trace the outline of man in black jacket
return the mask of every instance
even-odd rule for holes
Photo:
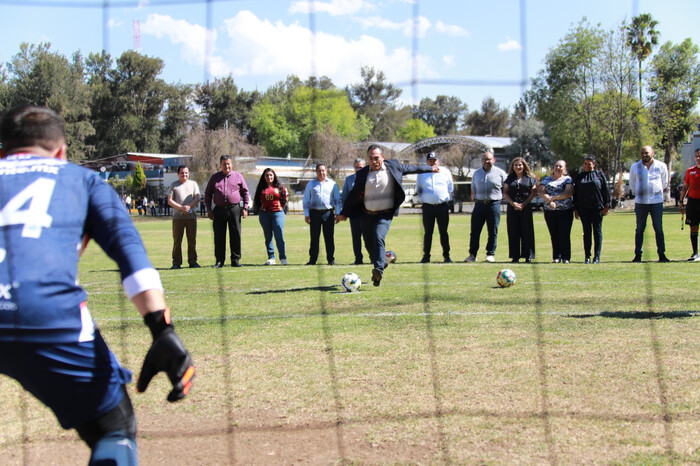
[[[439,168],[426,165],[405,165],[394,159],[385,160],[380,145],[371,145],[368,149],[368,166],[358,170],[354,186],[344,204],[340,215],[336,216],[336,223],[351,218],[361,218],[362,232],[365,245],[373,265],[372,278],[374,286],[378,286],[383,276],[383,272],[387,265],[385,255],[385,238],[388,232],[393,216],[398,215],[399,208],[405,199],[405,192],[402,185],[403,174],[437,172]]]

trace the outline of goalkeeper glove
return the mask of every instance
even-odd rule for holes
[[[170,319],[170,308],[166,309],[146,314],[144,321],[151,331],[153,338],[153,342],[144,360],[141,372],[137,382],[137,392],[145,392],[151,380],[157,373],[162,371],[166,372],[174,388],[168,395],[167,400],[172,403],[185,397],[192,386],[195,373],[195,367],[192,359],[182,342],[175,332]]]

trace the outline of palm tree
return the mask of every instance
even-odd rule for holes
[[[658,21],[654,20],[649,12],[632,18],[632,24],[627,26],[627,44],[638,59],[639,95],[640,104],[642,101],[642,63],[651,53],[653,46],[658,44],[659,33],[654,28],[658,25]]]

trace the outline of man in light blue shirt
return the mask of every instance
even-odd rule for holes
[[[349,219],[355,260],[353,265],[359,265],[363,264],[362,239],[361,219],[357,217]],[[365,161],[361,158],[357,158],[353,163],[354,173],[345,178],[344,184],[341,194],[341,207],[345,203],[354,185],[357,171],[365,166]]]
[[[631,190],[635,197],[636,230],[635,235],[635,255],[632,262],[641,262],[643,237],[646,226],[647,218],[650,214],[652,220],[652,224],[655,234],[659,262],[670,262],[665,255],[665,242],[662,221],[664,192],[668,185],[668,172],[666,164],[654,159],[654,152],[652,146],[643,146],[641,150],[641,160],[633,164],[630,169],[629,184]]]
[[[472,177],[471,190],[472,198],[475,202],[474,208],[471,219],[471,227],[469,255],[464,262],[476,262],[481,232],[485,222],[487,226],[488,236],[485,262],[495,262],[495,253],[497,245],[497,237],[500,220],[500,207],[503,186],[507,175],[503,170],[495,166],[495,158],[492,152],[487,151],[482,156],[482,168],[478,169]]]
[[[327,170],[325,164],[317,164],[316,169],[316,179],[311,180],[307,185],[304,192],[303,207],[306,223],[310,225],[310,238],[309,261],[306,265],[315,265],[318,257],[320,234],[323,232],[327,261],[329,265],[335,265],[334,256],[334,235],[335,215],[339,214],[341,207],[339,190],[336,183],[332,180],[327,178]]]
[[[416,193],[420,195],[422,206],[422,218],[424,229],[423,257],[420,263],[430,263],[432,240],[435,223],[437,222],[443,254],[443,261],[451,264],[448,229],[449,223],[449,202],[452,198],[454,187],[451,173],[446,168],[439,168],[440,172],[432,173],[422,173],[417,175],[416,188]],[[439,167],[440,161],[436,152],[430,152],[427,157],[427,165]]]

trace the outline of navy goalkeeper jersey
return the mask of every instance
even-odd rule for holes
[[[65,161],[26,154],[16,154],[0,160],[0,341],[17,341],[51,343],[93,340],[94,324],[85,304],[86,293],[77,283],[79,248],[84,235],[95,240],[118,265],[125,291],[129,298],[147,289],[162,288],[159,276],[148,260],[142,241],[116,192],[94,172]]]

